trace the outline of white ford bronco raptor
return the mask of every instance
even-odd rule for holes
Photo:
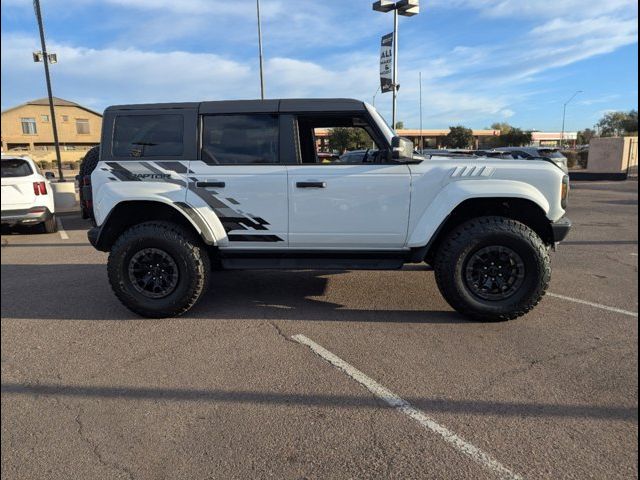
[[[542,299],[551,278],[549,250],[567,236],[572,223],[564,217],[570,180],[550,159],[515,160],[437,156],[419,157],[408,139],[397,137],[373,107],[360,101],[344,99],[234,101],[114,106],[105,110],[100,148],[88,153],[81,171],[83,209],[96,223],[87,236],[96,249],[109,252],[108,277],[116,296],[131,310],[145,317],[169,317],[183,314],[194,305],[206,289],[211,269],[400,269],[404,264],[425,262],[433,267],[440,291],[453,308],[474,320],[493,321],[514,319],[530,311]],[[344,128],[360,129],[369,137],[363,153],[328,162],[323,154],[327,129]]]

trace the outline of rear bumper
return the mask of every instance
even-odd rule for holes
[[[565,216],[556,222],[551,223],[552,231],[555,243],[561,242],[566,239],[572,227],[572,221]]]
[[[20,224],[35,224],[43,222],[51,218],[54,214],[46,207],[33,207],[33,208],[21,210],[1,210],[1,224],[10,226]]]

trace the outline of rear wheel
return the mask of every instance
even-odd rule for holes
[[[481,217],[464,223],[449,234],[440,247],[434,263],[437,283],[441,292],[450,305],[459,312],[473,319],[483,321],[503,321],[517,318],[527,313],[537,305],[546,292],[550,280],[551,270],[548,249],[539,236],[527,226],[514,220],[502,217]]]
[[[186,312],[195,304],[206,289],[210,271],[210,262],[207,252],[196,237],[180,226],[167,222],[147,222],[135,226],[124,232],[114,245],[108,258],[108,272],[110,284],[116,295],[127,308],[140,315],[153,318],[162,318],[178,316]]]
[[[52,216],[41,224],[41,227],[43,232],[48,234],[57,232],[58,229],[55,215],[52,215]]]

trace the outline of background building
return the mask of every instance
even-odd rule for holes
[[[1,136],[3,153],[27,153],[35,160],[55,160],[55,153],[48,98],[30,101],[1,112]],[[74,162],[82,158],[86,151],[100,142],[102,115],[74,102],[54,97],[55,110],[62,161]]]

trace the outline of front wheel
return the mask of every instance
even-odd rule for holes
[[[119,300],[130,310],[144,317],[157,318],[175,317],[185,313],[195,304],[206,289],[210,270],[210,261],[204,247],[196,236],[179,226],[168,222],[146,222],[132,227],[123,233],[111,249],[108,261],[108,275],[111,286]]]
[[[505,321],[520,317],[534,308],[545,294],[549,284],[551,273],[550,259],[547,247],[534,231],[520,222],[505,217],[480,217],[469,221],[456,228],[445,238],[436,255],[434,266],[437,284],[444,297],[455,310],[475,320],[484,321]]]

